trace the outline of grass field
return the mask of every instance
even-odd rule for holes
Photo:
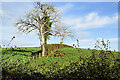
[[[18,73],[25,73],[27,75],[32,75],[34,73],[39,73],[46,76],[46,78],[50,78],[53,75],[55,75],[54,78],[58,73],[62,75],[66,73],[63,73],[68,71],[72,71],[68,73],[74,72],[73,70],[77,68],[78,69],[77,65],[78,66],[84,63],[84,60],[87,60],[89,62],[90,59],[92,59],[91,57],[95,55],[97,60],[99,60],[100,63],[102,56],[100,58],[101,52],[100,50],[83,49],[75,48],[65,48],[57,49],[53,51],[52,51],[50,55],[46,57],[41,57],[40,52],[41,52],[41,48],[39,47],[18,47],[16,48],[2,48],[2,68],[5,73],[5,74],[3,72],[3,76],[5,79],[4,75],[6,74],[9,73],[9,74]],[[116,52],[112,52],[111,51],[112,55],[108,53],[104,53],[107,54],[106,58],[109,63],[109,65],[112,69],[112,67],[115,63],[115,60],[118,59],[119,59],[119,55],[120,53]],[[56,51],[60,53],[62,53],[65,55],[59,56],[54,57],[53,55]],[[70,70],[74,62],[78,64],[74,64],[75,68],[74,66],[74,69]],[[80,61],[80,58],[84,59]],[[63,72],[60,71],[63,70],[65,72]],[[113,55],[114,57],[114,58],[112,57]],[[84,64],[89,64],[87,63],[86,63]],[[67,67],[68,67],[67,69],[66,68]],[[65,71],[64,70],[65,69]]]

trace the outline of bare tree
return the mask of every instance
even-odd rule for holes
[[[65,38],[65,37],[70,36],[68,37],[73,37],[73,33],[72,30],[68,29],[68,27],[63,24],[60,24],[55,27],[54,36],[60,37],[61,39],[60,45],[61,44],[63,44],[63,42]]]
[[[46,30],[44,30],[45,26],[46,23],[47,25],[48,21],[48,20],[45,20],[46,15],[47,17],[49,16],[49,21],[53,23],[57,22],[58,18],[59,20],[59,14],[55,7],[53,5],[45,4],[41,4],[40,2],[36,2],[36,4],[34,8],[22,18],[19,19],[16,23],[17,27],[19,31],[19,32],[23,32],[27,34],[34,30],[36,30],[38,36],[40,40],[40,44],[42,49],[42,56],[46,56],[44,55],[45,53],[44,38],[44,34],[46,34],[46,33],[51,31],[50,29]]]

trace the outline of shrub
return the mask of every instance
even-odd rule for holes
[[[46,48],[45,52],[46,50],[45,55],[48,56],[50,54],[52,54],[50,53],[56,49],[65,48],[73,48],[73,46],[71,46],[64,44],[48,44],[46,45],[45,46],[45,50]]]

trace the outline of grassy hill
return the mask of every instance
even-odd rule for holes
[[[2,48],[2,63],[3,79],[8,79],[12,78],[13,80],[18,78],[23,79],[27,78],[39,80],[40,79],[60,79],[64,79],[68,78],[70,79],[84,78],[95,79],[95,76],[100,77],[100,75],[105,78],[109,78],[113,77],[114,78],[118,78],[118,76],[115,71],[115,70],[112,69],[119,69],[118,65],[119,65],[118,61],[120,60],[119,55],[120,53],[116,52],[108,51],[109,52],[98,50],[85,49],[73,48],[69,48],[65,47],[63,48],[53,49],[49,54],[47,57],[41,57],[41,48],[39,47],[19,47],[15,48]],[[106,72],[108,72],[103,74],[104,70]],[[91,73],[93,73],[93,76],[91,76]],[[70,75],[74,77],[71,78]],[[103,70],[103,72],[100,71]],[[115,72],[112,72],[113,71]]]

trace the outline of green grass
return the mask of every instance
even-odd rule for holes
[[[43,73],[41,74],[46,74],[46,72],[56,72],[60,69],[64,69],[66,66],[70,66],[72,62],[73,63],[78,62],[80,58],[80,56],[85,59],[90,57],[94,51],[93,50],[83,49],[69,48],[65,48],[57,49],[53,51],[52,52],[48,57],[36,57],[36,55],[38,55],[38,53],[40,53],[41,49],[40,47],[21,47],[17,48],[12,48],[14,49],[9,48],[5,49],[7,48],[2,48],[2,54],[3,52],[2,59],[2,65],[4,66],[1,66],[9,72],[13,72],[15,71],[19,72],[19,71],[23,73],[31,74],[31,71],[38,72]],[[65,54],[66,55],[64,55],[60,57],[53,57],[53,53],[56,51],[58,51]],[[114,59],[119,58],[118,56],[120,53],[116,52],[113,52],[113,54],[115,57],[116,58]],[[99,50],[95,51],[95,53],[96,56],[99,55],[101,51]],[[111,57],[111,55],[106,57],[109,57],[107,58]],[[82,63],[83,63],[83,61],[79,62]],[[27,57],[31,57],[30,59]],[[33,58],[34,55],[34,60]]]

